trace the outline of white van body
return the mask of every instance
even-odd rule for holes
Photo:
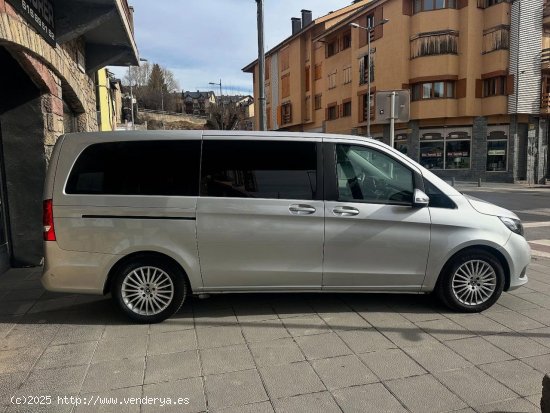
[[[241,292],[387,292],[428,293],[434,291],[444,273],[458,264],[449,287],[458,301],[446,303],[457,309],[479,311],[496,300],[493,294],[484,301],[481,292],[495,294],[526,284],[526,269],[530,261],[530,251],[517,216],[513,212],[463,195],[411,159],[387,145],[368,138],[319,134],[209,131],[145,132],[88,133],[63,135],[55,145],[45,185],[44,200],[49,205],[53,222],[44,223],[53,234],[45,243],[45,261],[42,283],[50,291],[101,295],[112,291],[113,279],[123,264],[149,255],[169,263],[185,277],[186,294]],[[471,304],[456,292],[463,276],[468,278],[465,288],[480,294]],[[179,168],[197,183],[179,182]],[[488,260],[478,257],[462,258],[466,252],[488,254]],[[488,266],[475,277],[467,275],[485,262]],[[493,268],[494,276],[486,287],[480,283]],[[153,176],[163,188],[157,189],[146,174]],[[121,167],[135,172],[114,171],[119,158]],[[134,182],[136,174],[147,183]],[[246,165],[231,164],[237,158]],[[307,157],[309,165],[299,165]]]

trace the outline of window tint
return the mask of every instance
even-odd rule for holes
[[[443,208],[452,209],[457,208],[453,201],[434,185],[428,181],[424,179],[425,192],[428,196],[430,200],[429,203],[429,207],[436,208]]]
[[[126,195],[198,196],[199,181],[200,147],[200,141],[154,141],[140,142],[132,142],[97,143],[85,149],[78,159],[70,175],[66,190],[67,194],[101,194]]]
[[[213,197],[293,199],[311,200],[316,198],[317,184],[317,161],[316,144],[311,142],[235,141],[204,141],[203,148],[203,158],[201,184],[201,195]]]
[[[392,158],[380,152],[366,147],[347,145],[336,145],[337,157],[337,169],[339,200],[345,202],[356,201],[372,203],[401,204],[411,204],[414,189],[413,172]]]

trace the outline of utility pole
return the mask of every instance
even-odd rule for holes
[[[392,91],[390,97],[391,95],[391,101],[390,99],[391,104],[390,113],[390,145],[393,149],[394,148],[395,136],[395,129],[396,113],[395,109],[397,92],[393,91]]]
[[[257,15],[258,37],[258,52],[259,74],[259,127],[260,131],[267,131],[266,116],[266,108],[265,85],[265,63],[264,40],[264,21],[263,0],[256,0],[257,6]]]
[[[211,82],[208,83],[211,85],[215,85],[219,86],[220,96],[220,101],[222,113],[221,114],[221,130],[224,130],[224,121],[225,109],[222,94],[222,79],[220,79],[219,83]]]

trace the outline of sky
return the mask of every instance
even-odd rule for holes
[[[255,0],[129,0],[134,7],[135,34],[140,56],[153,63],[157,63],[172,70],[176,77],[182,90],[214,90],[219,95],[219,88],[208,83],[222,81],[223,94],[252,94],[252,74],[244,73],[240,70],[257,58],[256,4]],[[291,34],[291,17],[301,17],[300,9],[312,10],[314,19],[350,4],[352,0],[264,0],[265,16],[265,51],[269,50]],[[122,77],[127,69],[121,68],[111,68],[118,77]]]

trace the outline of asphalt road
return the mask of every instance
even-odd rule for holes
[[[490,189],[464,189],[462,192],[481,199],[495,204],[515,212],[527,226],[525,230],[527,240],[531,240],[550,239],[550,188],[532,189],[508,189],[492,188]],[[540,222],[540,226],[535,224]]]

